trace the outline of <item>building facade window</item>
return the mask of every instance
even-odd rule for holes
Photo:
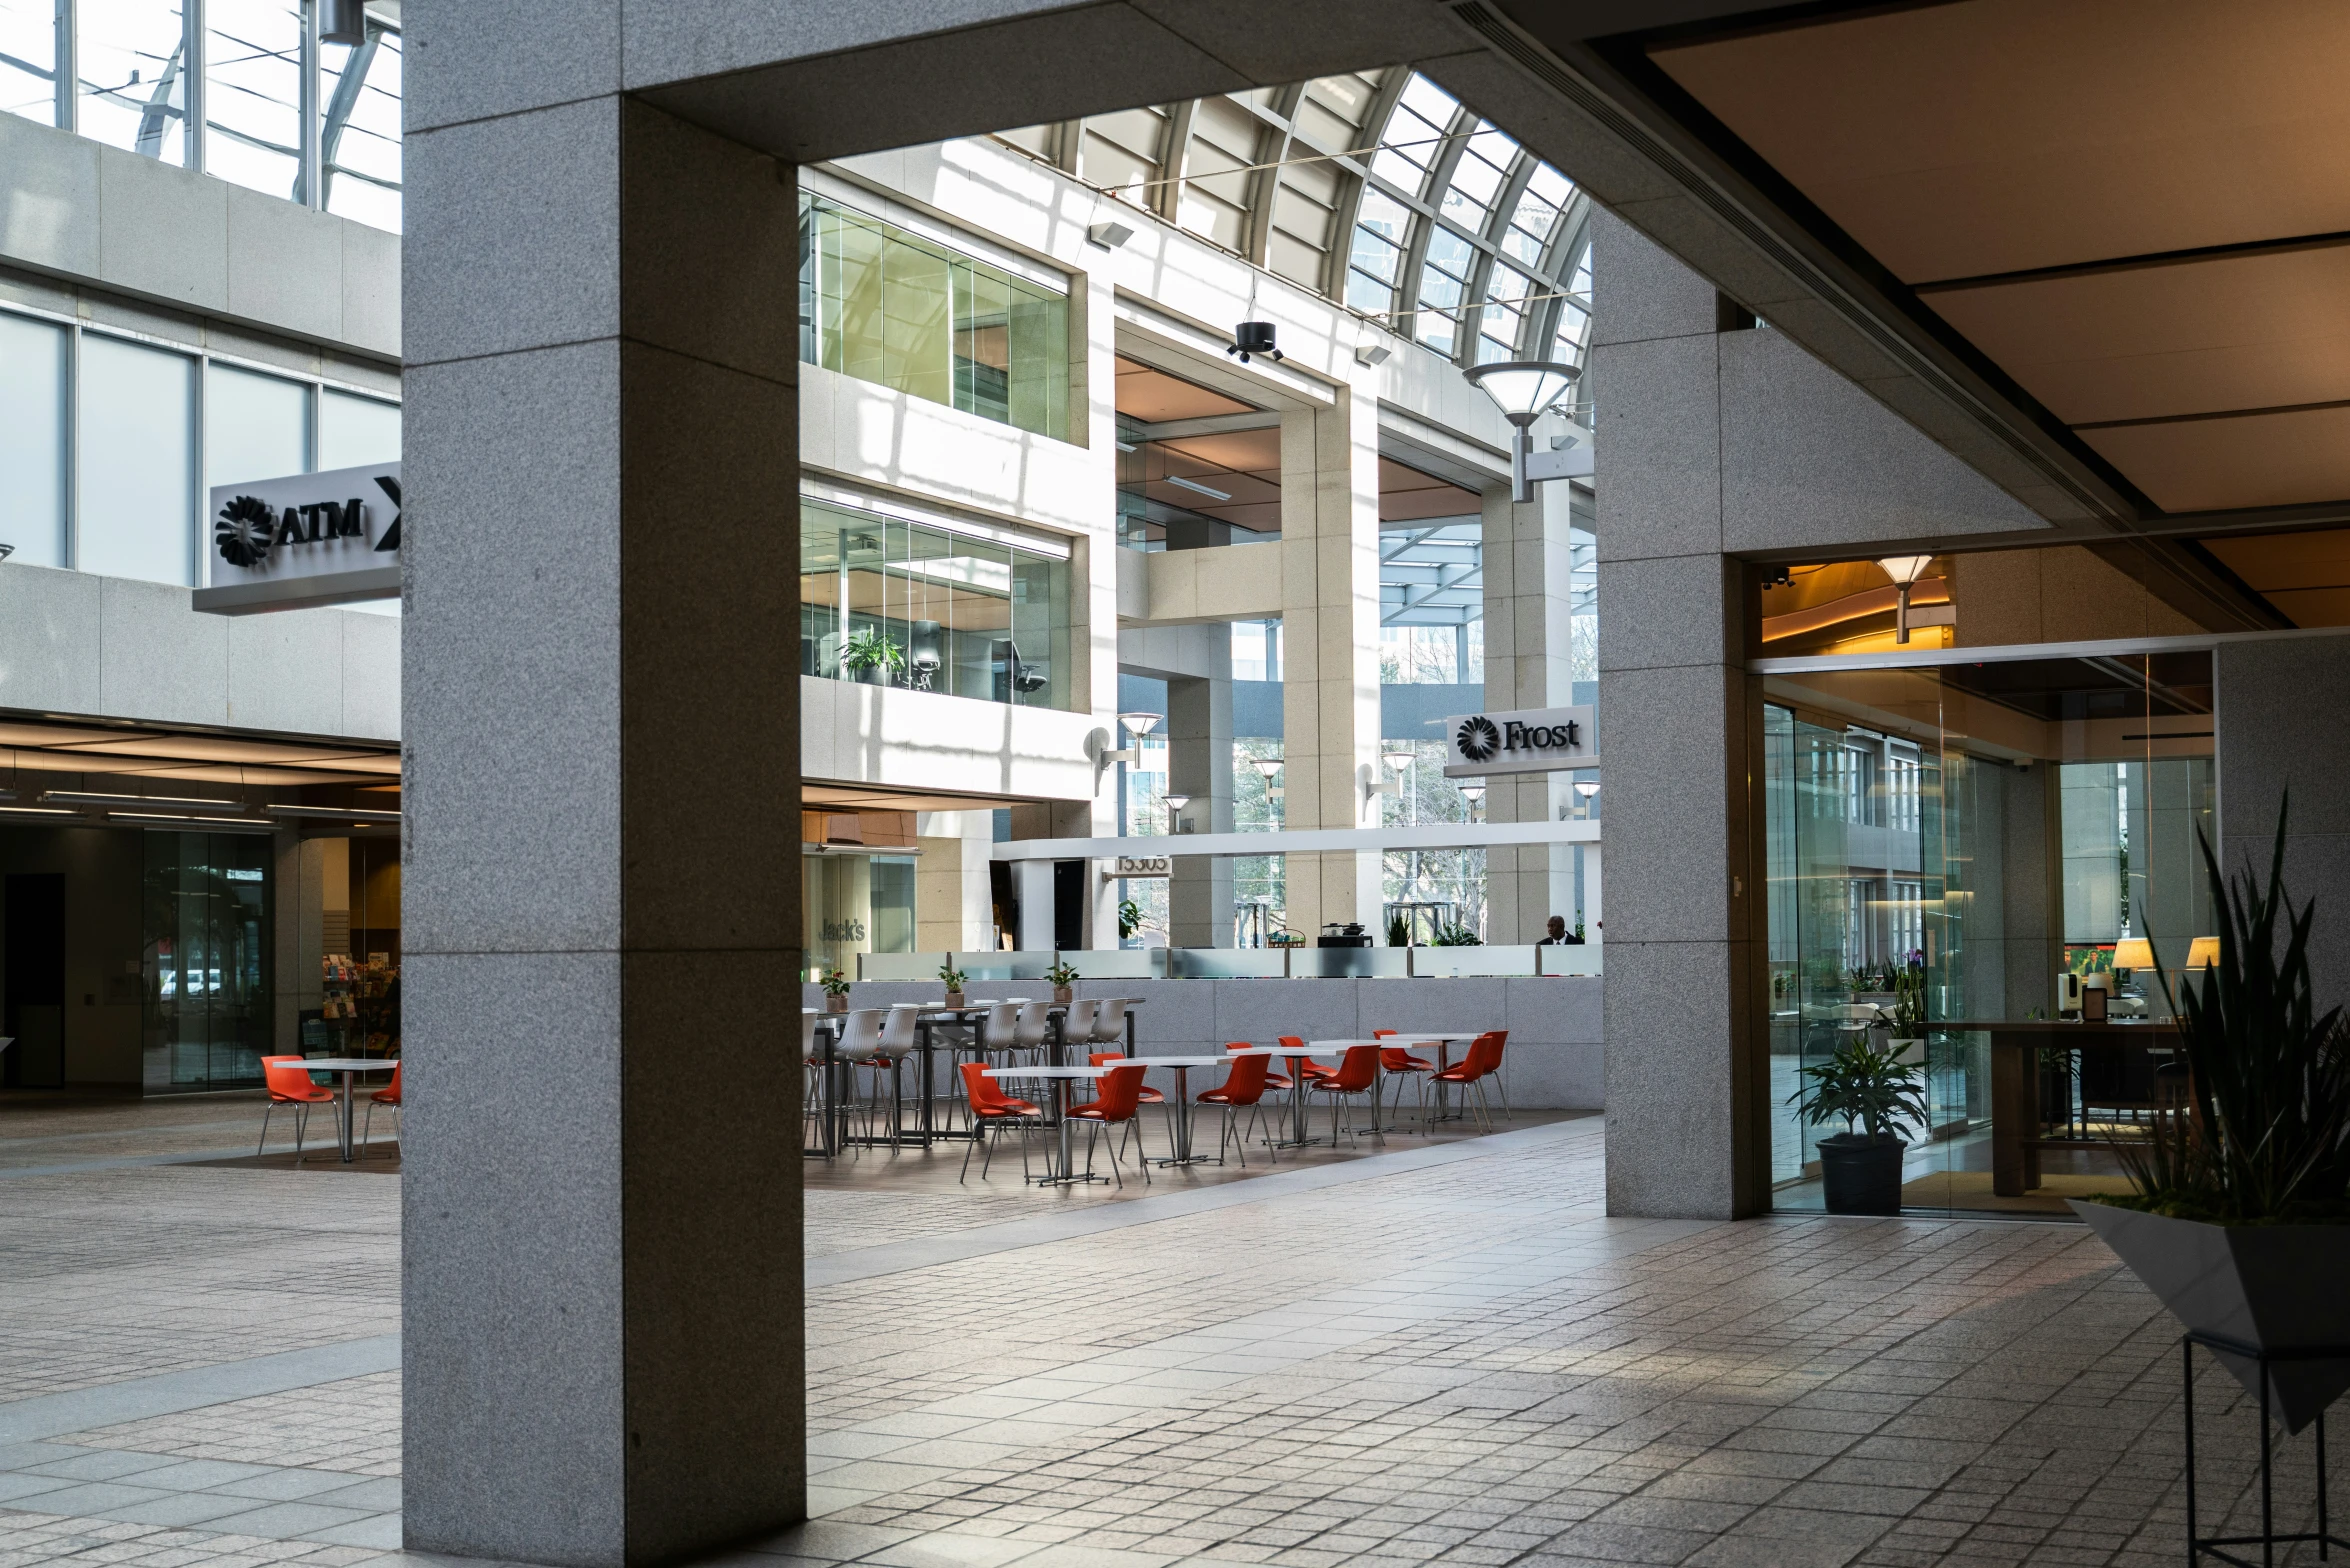
[[[62,325],[0,313],[0,543],[11,546],[17,563],[54,567],[66,564],[68,482],[67,409],[72,333]]]
[[[151,831],[140,834],[144,856],[145,1046],[168,1063],[170,1084],[183,1088],[224,1087],[261,1081],[259,1057],[273,1036],[273,887],[268,836]]]
[[[801,193],[800,355],[805,362],[1034,433],[1067,440],[1070,417],[1068,294],[815,194]]]
[[[804,675],[926,691],[1023,706],[1073,707],[1068,560],[1036,549],[807,498],[801,503],[801,670]]]
[[[190,586],[206,581],[205,490],[213,486],[399,459],[401,410],[396,402],[181,349],[80,329],[70,323],[0,309],[0,536],[14,562]]]
[[[74,565],[92,573],[188,586],[196,585],[196,466],[193,436],[197,393],[197,362],[188,356],[94,334],[84,334],[77,377],[75,490],[79,524]]]

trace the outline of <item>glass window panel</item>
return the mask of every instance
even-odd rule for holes
[[[309,471],[309,386],[212,363],[205,372],[205,487],[253,482]]]
[[[52,567],[65,565],[65,393],[71,336],[66,327],[0,312],[0,542],[14,546],[11,562]]]
[[[1348,277],[1346,302],[1351,308],[1372,315],[1384,315],[1392,311],[1394,304],[1393,288],[1390,283],[1358,271],[1350,271]]]
[[[302,25],[299,9],[283,0],[208,0],[204,13],[207,25],[207,173],[280,197],[299,198],[301,49]]]
[[[401,459],[401,409],[396,404],[328,389],[321,392],[318,420],[318,470],[326,471]]]
[[[1427,255],[1429,263],[1456,277],[1466,278],[1474,259],[1475,249],[1470,242],[1453,231],[1440,226],[1433,229],[1430,235]]]
[[[1458,101],[1423,76],[1414,72],[1401,95],[1400,107],[1437,126],[1448,125],[1458,110]]]
[[[1349,262],[1357,269],[1390,283],[1396,278],[1402,256],[1402,249],[1377,233],[1366,229],[1357,229]]]
[[[0,0],[0,111],[20,115],[46,125],[55,125],[55,0]]]
[[[1069,395],[1067,295],[816,196],[802,200],[802,359],[882,386],[1056,438],[1066,438]]]
[[[401,231],[401,35],[370,17],[367,42],[353,46],[322,45],[322,99],[324,106],[321,151],[327,211],[394,232]],[[345,74],[356,73],[346,89]]]
[[[175,163],[184,162],[184,31],[179,0],[81,0],[76,9],[79,128],[81,132],[105,143]]]
[[[186,585],[193,584],[195,468],[193,429],[195,363],[186,357],[99,335],[84,333],[77,386],[77,434],[78,568],[99,574]]]

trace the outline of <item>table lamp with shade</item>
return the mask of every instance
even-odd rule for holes
[[[2112,965],[2117,971],[2126,972],[2157,967],[2150,939],[2125,937],[2117,942]]]

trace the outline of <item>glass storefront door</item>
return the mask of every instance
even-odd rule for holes
[[[2176,978],[2193,938],[2215,931],[2196,840],[2212,831],[2215,768],[2210,655],[2185,653],[1777,673],[1766,677],[1763,733],[1769,939],[1767,997],[1773,1205],[1796,1210],[1823,1206],[1818,1140],[1843,1128],[1804,1123],[1804,1071],[1856,1041],[1894,1049],[1921,1068],[1927,1121],[1904,1128],[1903,1207],[1927,1212],[2064,1213],[2062,1200],[2122,1184],[2114,1141],[2139,1135],[2171,1081],[2164,971]],[[2050,1032],[2066,973],[2093,977],[2109,1017],[2146,1033]],[[2131,940],[2150,941],[2156,969],[2116,970]],[[1900,1022],[1904,998],[1915,998],[1923,1022]]]
[[[175,1088],[217,1088],[256,1085],[262,1079],[259,1058],[272,1036],[272,917],[271,840],[263,835],[156,832],[142,833],[146,1044],[162,1050]]]

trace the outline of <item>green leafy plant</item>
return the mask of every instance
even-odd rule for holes
[[[1065,961],[1057,961],[1053,966],[1045,971],[1044,976],[1047,982],[1057,988],[1072,986],[1080,977],[1078,971]]]
[[[945,990],[951,993],[963,992],[968,974],[953,967],[951,962],[942,966],[938,972],[938,978],[943,982]]]
[[[1117,912],[1120,939],[1126,939],[1131,937],[1141,928],[1144,916],[1141,907],[1135,900],[1127,899],[1119,903]]]
[[[1460,947],[1484,945],[1482,938],[1472,929],[1464,925],[1457,923],[1438,927],[1430,945],[1441,947]]]
[[[2178,1016],[2191,1098],[2182,1112],[2157,1116],[2147,1137],[2118,1145],[2136,1194],[2099,1201],[2227,1224],[2350,1218],[2350,1032],[2340,1008],[2316,1012],[2309,949],[2316,900],[2294,909],[2283,882],[2288,798],[2280,806],[2275,844],[2265,885],[2250,867],[2231,880],[2224,876],[2207,839],[2199,845],[2223,930],[2219,962],[2172,994],[2166,971],[2164,985]]]
[[[827,994],[836,997],[849,995],[852,983],[845,971],[835,968],[823,972],[820,977],[820,983]]]
[[[903,669],[906,661],[904,651],[878,627],[867,627],[852,632],[842,646],[840,661],[843,667],[853,672],[879,667],[894,673]]]
[[[1816,1126],[1842,1118],[1848,1134],[1863,1128],[1872,1141],[1898,1135],[1904,1122],[1924,1128],[1929,1114],[1923,1097],[1923,1066],[1902,1061],[1897,1050],[1872,1046],[1863,1035],[1856,1035],[1828,1060],[1801,1069],[1806,1082],[1789,1099],[1805,1123]]]
[[[1391,947],[1408,947],[1410,943],[1409,923],[1403,914],[1399,913],[1391,916],[1387,930],[1387,945]]]
[[[1926,968],[1921,964],[1911,964],[1894,975],[1894,1027],[1897,1034],[1906,1038],[1916,1037],[1922,1033],[1925,1023]]]

